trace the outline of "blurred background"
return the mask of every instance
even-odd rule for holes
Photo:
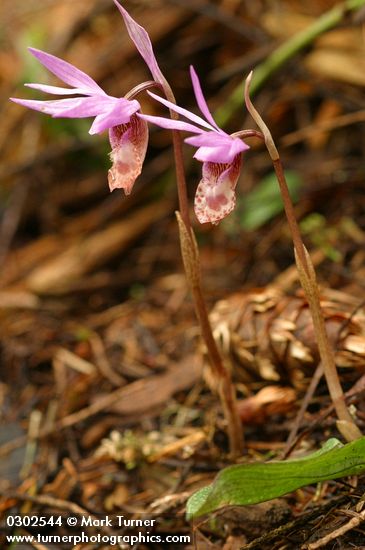
[[[127,478],[110,461],[110,479],[117,480],[117,493],[99,472],[91,457],[112,428],[136,430],[141,441],[153,430],[162,430],[184,405],[185,417],[170,437],[188,436],[201,408],[215,402],[213,397],[201,396],[200,367],[192,372],[198,332],[181,263],[174,211],[177,207],[170,134],[152,127],[146,162],[130,197],[119,191],[109,192],[107,181],[110,148],[107,135],[89,136],[90,120],[55,119],[11,103],[7,97],[46,98],[45,94],[22,87],[25,82],[61,84],[26,51],[28,46],[46,50],[85,71],[110,95],[121,96],[151,75],[129,38],[122,19],[111,0],[2,0],[0,40],[0,397],[3,427],[0,436],[4,457],[0,470],[4,492],[16,487],[25,493],[31,487],[70,500],[76,485],[69,482],[61,489],[62,475],[73,470],[95,469],[95,479],[81,482],[79,501],[100,510],[116,502],[119,507],[147,490],[146,502],[165,493],[149,470],[143,481]],[[194,64],[211,110],[227,133],[255,127],[243,103],[243,81],[252,68],[262,79],[253,91],[255,105],[272,131],[280,151],[306,244],[313,254],[321,285],[364,299],[365,254],[365,54],[365,4],[338,14],[331,11],[338,3],[328,0],[256,0],[132,0],[122,2],[134,18],[149,32],[160,67],[171,84],[179,104],[198,113],[189,76],[189,65]],[[199,226],[191,212],[200,246],[205,290],[209,306],[233,293],[278,284],[292,295],[298,286],[293,269],[292,246],[270,160],[262,144],[251,138],[237,188],[237,209],[217,227]],[[109,393],[169,372],[171,365],[187,362],[184,381],[177,381],[176,375],[158,382],[160,399],[151,388],[119,404],[97,401]],[[194,149],[186,145],[184,151],[191,202],[200,178],[201,164],[191,158]],[[131,457],[119,457],[123,464],[136,465],[142,452],[135,440],[122,437],[119,448],[133,450]],[[163,114],[162,109],[144,94],[138,98],[147,114]],[[41,433],[53,436],[36,444],[34,438]],[[284,45],[282,63],[275,52]],[[299,45],[291,40],[306,31]],[[365,358],[364,344],[356,351]],[[55,433],[61,427],[65,436]]]
[[[55,287],[93,284],[105,287],[111,282],[124,294],[135,283],[145,284],[146,276],[126,271],[122,251],[119,245],[98,252],[66,283],[67,273],[42,273],[41,266],[48,264],[52,256],[58,256],[83,236],[96,236],[100,230],[134,212],[134,207],[148,204],[158,196],[165,204],[162,214],[152,213],[151,223],[136,230],[131,239],[136,241],[147,229],[159,252],[159,271],[176,259],[174,229],[169,253],[164,224],[168,224],[176,206],[169,133],[153,128],[145,168],[129,198],[116,191],[110,196],[106,183],[109,147],[107,135],[89,137],[90,120],[52,119],[12,104],[7,97],[44,98],[42,94],[21,86],[25,82],[56,83],[56,79],[27,52],[28,45],[45,50],[65,59],[91,75],[111,95],[120,96],[151,76],[125,31],[123,21],[110,1],[45,1],[23,5],[5,0],[2,4],[1,101],[1,233],[2,285],[7,286],[22,281],[30,290],[54,293]],[[315,22],[336,4],[329,1],[286,2],[198,1],[156,1],[150,2],[130,1],[127,6],[150,34],[162,69],[173,86],[178,102],[188,108],[195,108],[188,68],[192,63],[200,76],[210,106],[228,133],[255,126],[244,108],[241,92],[245,76],[256,67],[258,72],[270,59],[275,69],[264,68],[265,81],[256,92],[256,104],[270,127],[281,151],[294,200],[301,199],[297,209],[310,240],[329,241],[319,243],[335,261],[344,251],[332,250],[330,233],[348,224],[361,224],[363,167],[364,40],[362,28],[363,10],[353,11],[339,18],[337,28],[312,40],[299,52],[289,48],[286,62],[278,67],[270,56],[278,46]],[[238,205],[235,213],[217,228],[198,227],[203,242],[214,242],[214,269],[220,276],[219,261],[225,265],[227,253],[232,253],[230,274],[240,286],[250,278],[257,285],[265,285],[288,258],[281,248],[289,248],[281,232],[281,205],[267,154],[256,140],[250,140],[251,150],[246,156],[238,188]],[[202,167],[190,158],[194,149],[185,146],[190,194],[192,200]],[[159,107],[142,94],[140,98],[144,111],[155,114]],[[100,281],[101,272],[113,260],[111,280]],[[53,245],[42,245],[41,237],[53,238]],[[165,247],[157,245],[163,234]]]

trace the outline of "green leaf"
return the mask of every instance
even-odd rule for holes
[[[310,238],[314,245],[322,250],[327,257],[333,261],[339,262],[343,259],[340,251],[335,248],[336,243],[340,240],[342,229],[342,218],[336,226],[328,225],[325,217],[317,212],[313,212],[300,221],[300,228],[303,234]]]
[[[187,503],[187,518],[195,518],[214,511],[225,506],[254,504],[276,498],[306,485],[365,472],[365,437],[345,445],[335,438],[328,440],[321,449],[303,458],[281,461],[274,461],[266,463],[249,463],[231,466],[221,471],[211,485],[201,489],[191,496]]]
[[[246,230],[254,230],[260,227],[269,221],[283,210],[283,206],[279,186],[274,172],[272,172],[260,181],[260,182],[251,192],[242,199],[243,206],[243,211],[240,222],[242,228]],[[302,180],[296,172],[286,170],[285,174],[288,186],[293,202],[297,202],[300,187],[302,186]]]

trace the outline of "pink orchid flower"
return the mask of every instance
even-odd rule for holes
[[[153,49],[151,41],[147,31],[132,18],[127,11],[117,0],[113,0],[123,18],[125,24],[129,35],[135,45],[141,56],[143,58],[151,73],[155,82],[159,83],[163,89],[170,88],[158,65]]]
[[[145,157],[148,141],[148,130],[147,123],[138,117],[136,113],[141,109],[138,100],[129,100],[123,97],[118,98],[107,95],[97,83],[87,74],[65,61],[45,52],[29,47],[30,52],[51,72],[73,88],[67,88],[33,83],[24,85],[50,94],[69,95],[75,95],[79,97],[51,100],[31,100],[15,98],[9,98],[14,102],[21,105],[50,115],[54,117],[76,118],[95,117],[90,129],[89,134],[97,134],[109,128],[109,137],[112,149],[111,154],[113,165],[108,174],[108,178],[110,189],[121,188],[129,194],[137,177],[141,172],[143,162]]]
[[[239,138],[228,134],[218,127],[211,114],[203,94],[198,77],[193,67],[190,67],[190,71],[194,92],[199,108],[205,119],[160,97],[153,93],[148,92],[150,96],[193,123],[161,117],[138,114],[138,117],[151,122],[163,128],[184,131],[195,134],[193,137],[186,138],[185,142],[198,148],[193,158],[203,162],[202,178],[197,188],[194,206],[197,217],[200,223],[210,222],[216,224],[230,213],[234,208],[236,200],[235,195],[235,189],[240,172],[242,153],[250,147]]]

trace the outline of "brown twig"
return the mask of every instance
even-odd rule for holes
[[[298,432],[301,423],[303,419],[304,415],[309,403],[312,398],[314,393],[323,374],[323,367],[321,363],[319,363],[312,377],[309,385],[307,389],[299,410],[296,417],[287,440],[285,447],[282,454],[284,460],[289,456],[290,450]]]
[[[112,368],[105,352],[104,345],[102,340],[97,332],[93,332],[89,338],[90,345],[92,350],[95,357],[95,363],[101,374],[112,383],[116,387],[124,386],[126,384],[126,380],[118,373]]]
[[[2,493],[5,498],[29,502],[43,506],[46,506],[69,512],[73,514],[90,516],[90,512],[87,510],[81,507],[76,503],[64,500],[47,495],[38,495],[34,496],[15,492],[10,492],[6,491]]]
[[[316,541],[307,545],[306,545],[301,548],[308,550],[316,550],[325,546],[338,537],[342,536],[349,531],[358,527],[361,523],[365,521],[365,509],[359,513],[348,510],[343,510],[342,512],[348,516],[350,512],[354,516],[350,521],[338,528],[332,531],[328,534]]]
[[[284,136],[281,140],[282,145],[286,147],[294,145],[301,141],[310,137],[317,131],[318,132],[333,130],[353,124],[365,121],[365,110],[360,110],[355,112],[341,115],[330,120],[326,120],[320,123],[311,124],[294,132],[292,132]]]
[[[332,402],[316,419],[312,421],[310,425],[301,433],[298,435],[287,450],[285,455],[288,456],[302,439],[306,436],[305,435],[311,432],[318,426],[322,425],[325,420],[333,413],[334,409],[335,408]],[[345,402],[348,404],[355,404],[360,401],[364,399],[365,391],[365,375],[363,375],[354,385],[349,391],[345,393]]]

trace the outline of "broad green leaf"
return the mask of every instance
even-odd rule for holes
[[[254,230],[260,227],[269,221],[283,210],[283,205],[277,180],[274,172],[271,173],[264,177],[254,189],[240,201],[244,205],[240,223],[242,228],[246,230]],[[293,202],[297,202],[299,189],[302,185],[302,181],[297,173],[293,171],[285,171],[288,186]]]
[[[254,504],[276,498],[306,485],[365,472],[365,437],[345,445],[335,438],[328,440],[321,449],[303,458],[281,461],[274,461],[266,463],[249,463],[230,466],[221,471],[211,485],[203,488],[191,496],[187,504],[187,516],[191,518],[198,517],[216,510],[225,506]]]

